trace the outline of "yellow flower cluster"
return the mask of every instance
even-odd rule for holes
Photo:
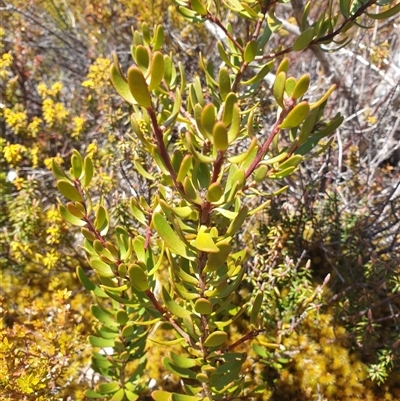
[[[37,143],[31,148],[30,147],[29,152],[30,158],[32,162],[32,168],[37,168],[39,163],[39,154],[40,148]]]
[[[62,83],[58,81],[59,82],[54,83],[51,88],[48,88],[46,84],[42,82],[38,85],[37,89],[40,96],[44,99],[47,97],[56,97],[61,91],[63,87]]]
[[[12,55],[9,51],[8,53],[3,54],[0,59],[0,78],[3,79],[7,76],[9,71],[8,70],[10,67],[12,63],[13,59]]]
[[[27,150],[25,146],[18,144],[10,144],[9,141],[5,147],[4,146],[3,153],[5,158],[7,162],[8,163],[13,167],[17,166],[18,162],[22,159],[23,155]]]
[[[98,149],[97,143],[98,142],[94,141],[87,146],[86,153],[89,157],[93,158],[94,154],[96,153]]]
[[[61,166],[62,165],[64,161],[62,157],[61,157],[59,153],[57,156],[48,158],[45,159],[44,162],[45,167],[50,170],[52,169],[52,163],[53,159],[58,164]]]
[[[2,27],[0,27],[0,49],[2,49],[4,47],[2,38],[5,36],[5,29]]]
[[[109,70],[111,65],[111,61],[105,58],[99,57],[95,61],[89,68],[89,73],[87,74],[87,78],[83,83],[82,81],[82,86],[93,89],[98,90],[105,86],[110,85],[109,80]]]
[[[40,128],[40,124],[43,122],[39,117],[35,116],[29,124],[27,128],[28,132],[28,135],[34,138],[36,138]]]
[[[4,114],[5,120],[8,126],[12,129],[15,134],[19,134],[20,133],[27,128],[28,117],[27,116],[26,109],[21,111],[19,106],[17,105],[14,109],[6,108],[4,110]]]
[[[43,265],[47,268],[50,269],[55,267],[59,259],[59,255],[57,254],[55,250],[51,250],[50,252],[46,252],[46,253],[42,260]]]
[[[46,222],[49,222],[49,226],[46,230],[46,243],[50,245],[60,244],[61,231],[66,225],[64,220],[61,217],[59,213],[53,205],[51,208],[46,211]]]
[[[83,132],[85,125],[85,119],[79,116],[77,116],[73,118],[74,127],[71,135],[72,138],[79,138],[80,134]]]
[[[43,102],[43,117],[46,123],[51,127],[57,124],[62,124],[66,118],[69,114],[68,110],[65,109],[64,105],[60,102],[54,102],[54,100],[50,98],[46,98]]]

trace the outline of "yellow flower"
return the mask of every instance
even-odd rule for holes
[[[82,81],[82,86],[97,90],[101,89],[102,87],[110,85],[109,78],[109,69],[111,65],[111,61],[105,58],[99,57],[95,61],[89,68],[89,73],[87,74],[87,78],[83,83]]]
[[[27,115],[25,110],[21,111],[18,110],[19,106],[17,106],[13,108],[15,109],[5,108],[4,113],[5,120],[9,127],[13,130],[15,134],[19,133],[27,127],[27,119],[28,121]]]
[[[98,149],[97,143],[98,142],[94,141],[88,145],[86,151],[87,155],[91,157],[96,153]]]
[[[73,138],[78,138],[79,136],[82,132],[84,128],[85,124],[85,119],[79,116],[77,116],[73,118],[74,127],[71,136]]]
[[[18,144],[10,144],[8,141],[7,146],[4,147],[3,152],[5,158],[8,163],[12,166],[16,166],[21,159],[22,159],[23,155],[26,151],[27,150],[25,146]]]
[[[55,96],[59,94],[63,87],[62,83],[58,81],[59,82],[54,83],[51,88],[52,93],[51,91],[52,96]]]
[[[38,84],[37,89],[40,96],[44,99],[47,95],[48,89],[45,83],[41,82],[42,83]]]
[[[47,169],[51,170],[52,168],[52,162],[53,160],[59,164],[60,165],[62,165],[64,161],[59,154],[55,157],[46,158],[44,161],[44,164]]]
[[[42,121],[39,117],[35,116],[29,124],[27,128],[28,132],[28,133],[31,137],[36,138],[40,128],[40,123],[41,125]]]
[[[54,267],[56,264],[59,258],[56,254],[54,250],[51,251],[46,253],[43,259],[43,263],[45,267],[49,268],[49,269]]]

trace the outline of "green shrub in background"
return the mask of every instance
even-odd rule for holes
[[[94,275],[90,275],[79,265],[77,275],[84,287],[92,293],[95,301],[90,310],[100,324],[88,340],[93,347],[92,366],[105,380],[86,392],[87,397],[114,400],[135,400],[150,391],[155,401],[174,400],[179,401],[249,399],[284,399],[372,399],[381,395],[389,400],[396,388],[384,388],[378,396],[366,383],[367,370],[365,365],[346,349],[346,331],[340,324],[332,328],[333,312],[329,309],[323,312],[323,292],[329,280],[329,272],[317,286],[312,279],[310,264],[286,257],[280,239],[280,227],[254,223],[270,212],[270,200],[287,189],[281,181],[289,177],[295,182],[299,166],[329,148],[332,141],[329,137],[344,120],[340,115],[324,117],[324,110],[335,85],[313,102],[309,100],[310,77],[306,75],[292,77],[288,58],[279,58],[290,52],[300,52],[317,45],[344,46],[352,26],[368,20],[389,18],[399,12],[399,6],[387,1],[379,3],[386,8],[377,14],[371,7],[378,1],[332,2],[311,26],[307,18],[313,6],[308,2],[301,19],[301,33],[289,48],[271,47],[270,42],[281,25],[274,13],[274,1],[175,1],[179,13],[191,23],[212,22],[223,31],[225,40],[216,43],[222,66],[215,65],[202,54],[198,59],[203,74],[187,81],[183,65],[175,62],[174,55],[163,50],[163,27],[142,24],[141,31],[134,31],[131,51],[134,64],[124,73],[116,56],[111,67],[111,80],[117,92],[131,106],[132,148],[135,173],[131,177],[136,193],[129,201],[120,198],[119,214],[112,216],[104,198],[92,197],[90,185],[97,172],[91,157],[73,151],[70,171],[66,172],[53,160],[58,189],[68,201],[59,206],[60,214],[71,224],[80,227],[85,240],[83,246]],[[263,127],[263,110],[257,97],[258,90],[269,72],[274,72],[271,113],[276,115],[273,126]],[[152,379],[159,379],[163,368],[175,378],[170,391],[158,380],[156,390]],[[229,20],[244,19],[246,28],[245,32],[236,32]],[[264,182],[276,181],[275,191],[267,192]],[[385,374],[374,379],[382,382],[391,363],[384,366]],[[302,237],[310,238],[305,229]]]

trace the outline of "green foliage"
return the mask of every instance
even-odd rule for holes
[[[82,283],[97,298],[91,312],[99,322],[96,334],[88,339],[94,347],[113,350],[106,357],[94,350],[92,359],[93,369],[110,381],[86,392],[87,397],[115,400],[137,399],[150,384],[142,374],[146,366],[146,343],[179,346],[184,358],[173,352],[162,358],[164,367],[183,382],[180,392],[152,391],[154,400],[184,400],[254,398],[268,385],[268,379],[260,386],[244,374],[248,354],[238,350],[252,341],[259,342],[255,349],[264,364],[278,370],[288,362],[284,337],[292,334],[310,312],[320,308],[323,289],[329,280],[329,274],[321,286],[315,287],[311,282],[309,263],[302,269],[288,260],[250,280],[246,270],[250,250],[241,236],[252,215],[267,209],[269,202],[260,202],[261,196],[273,196],[261,192],[263,182],[294,176],[303,160],[308,161],[327,147],[319,142],[330,134],[344,121],[340,114],[327,121],[323,114],[335,85],[313,103],[306,99],[311,79],[305,74],[298,79],[289,76],[290,64],[286,57],[277,68],[272,94],[276,104],[277,116],[266,138],[254,136],[253,118],[260,118],[261,111],[253,94],[265,75],[250,72],[252,67],[266,72],[272,69],[270,60],[292,51],[303,51],[313,45],[331,43],[364,13],[369,5],[360,4],[348,11],[342,4],[344,22],[338,22],[338,16],[331,6],[327,20],[324,15],[312,26],[304,30],[288,49],[272,49],[267,46],[272,32],[280,28],[270,3],[228,1],[223,8],[219,2],[177,1],[178,11],[190,22],[210,21],[221,27],[222,9],[227,8],[234,15],[248,20],[252,39],[238,36],[230,24],[225,30],[226,46],[218,41],[218,52],[225,65],[214,76],[212,63],[202,63],[207,85],[197,77],[186,79],[182,66],[178,65],[179,75],[172,55],[162,53],[160,27],[155,27],[153,36],[145,23],[135,32],[131,51],[134,63],[124,74],[116,55],[111,69],[111,80],[117,92],[131,107],[131,123],[135,144],[143,150],[150,161],[145,168],[136,160],[136,170],[148,184],[157,186],[158,192],[132,198],[130,205],[134,227],[128,231],[123,225],[114,225],[103,199],[95,200],[88,188],[93,171],[91,159],[76,152],[72,155],[70,173],[60,173],[61,167],[53,162],[60,192],[69,202],[59,210],[71,224],[83,227],[84,249],[98,280],[90,280],[80,268],[77,273]],[[332,385],[343,378],[337,373],[325,373],[313,356],[317,371],[308,373],[298,384],[305,395],[337,395]],[[254,296],[238,305],[235,295],[247,282],[254,290]],[[231,330],[246,314],[249,318],[248,328],[237,339]],[[168,339],[151,339],[162,324],[170,326]],[[180,130],[175,145],[167,146],[174,130]],[[266,351],[270,343],[263,338],[273,338],[274,355]],[[254,76],[247,81],[242,80],[246,73]],[[319,353],[317,345],[312,345],[313,352]],[[296,272],[288,275],[285,270]],[[356,386],[352,393],[361,389]]]
[[[87,399],[128,400],[145,399],[186,401],[241,398],[273,400],[354,399],[389,400],[398,398],[398,260],[396,238],[387,246],[385,223],[396,228],[396,203],[378,197],[379,188],[362,192],[367,184],[359,173],[339,186],[324,181],[318,191],[308,177],[319,176],[322,155],[328,178],[336,169],[326,161],[337,150],[332,135],[345,119],[335,110],[345,89],[330,85],[318,92],[321,81],[307,62],[299,63],[309,53],[346,46],[359,31],[373,24],[388,29],[379,19],[395,18],[399,7],[392,1],[354,1],[308,2],[298,15],[281,2],[239,1],[174,1],[175,8],[168,2],[33,2],[21,4],[12,0],[6,4],[5,25],[11,39],[1,43],[0,84],[3,94],[0,123],[6,134],[0,141],[1,185],[1,262],[4,268],[1,311],[7,311],[1,329],[2,344],[1,399]],[[385,62],[391,53],[385,48],[370,55],[375,65]],[[364,207],[352,209],[344,198],[348,192]],[[352,150],[348,162],[354,172],[361,170]],[[80,373],[90,358],[94,378]],[[130,49],[133,65],[119,49]],[[50,168],[58,181],[54,189]]]

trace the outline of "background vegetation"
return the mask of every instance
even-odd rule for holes
[[[1,93],[0,118],[1,207],[0,256],[1,271],[0,310],[2,317],[0,333],[0,400],[85,400],[84,391],[102,379],[90,367],[91,352],[86,340],[97,324],[89,310],[92,298],[82,287],[75,273],[78,264],[90,277],[91,268],[80,247],[82,236],[66,224],[57,211],[59,193],[50,167],[54,160],[67,171],[73,148],[92,157],[96,171],[91,186],[95,198],[103,197],[114,226],[133,224],[128,210],[129,198],[138,194],[148,197],[157,190],[136,172],[138,162],[146,163],[145,155],[133,138],[128,121],[130,109],[116,93],[109,80],[112,51],[117,53],[124,72],[130,64],[131,28],[139,29],[143,23],[164,25],[166,47],[181,61],[189,78],[199,75],[198,52],[220,65],[216,45],[219,33],[209,25],[187,24],[168,1],[36,1],[27,2],[2,1],[0,80]],[[399,93],[400,61],[398,15],[382,21],[376,21],[369,30],[353,26],[349,45],[335,53],[325,53],[313,47],[304,52],[287,54],[296,77],[309,72],[315,99],[333,83],[339,85],[324,112],[332,116],[339,110],[345,119],[326,151],[300,167],[300,171],[286,180],[289,190],[272,198],[268,210],[254,216],[237,241],[249,247],[248,278],[237,293],[236,305],[252,299],[253,288],[263,289],[270,308],[262,315],[270,337],[263,340],[275,344],[279,336],[284,349],[255,345],[243,369],[254,382],[268,383],[259,396],[266,400],[370,400],[400,400],[399,375],[400,240]],[[179,381],[160,364],[160,347],[149,347],[147,368],[143,373],[141,399],[149,396],[146,384],[151,380],[151,389],[178,391]],[[278,3],[275,15],[284,22],[271,41],[271,47],[289,46],[299,32],[302,1]],[[265,111],[258,121],[260,127],[272,126],[276,112],[270,85],[266,81],[255,95]],[[248,331],[249,318],[245,315],[229,328],[232,341]],[[312,296],[330,273],[330,279],[312,303],[314,310],[301,311],[303,295]],[[246,20],[230,18],[236,32],[247,32]],[[323,1],[313,6],[309,17],[312,21],[326,5]],[[264,192],[276,192],[278,184],[266,182]],[[169,334],[161,331],[160,338]]]

